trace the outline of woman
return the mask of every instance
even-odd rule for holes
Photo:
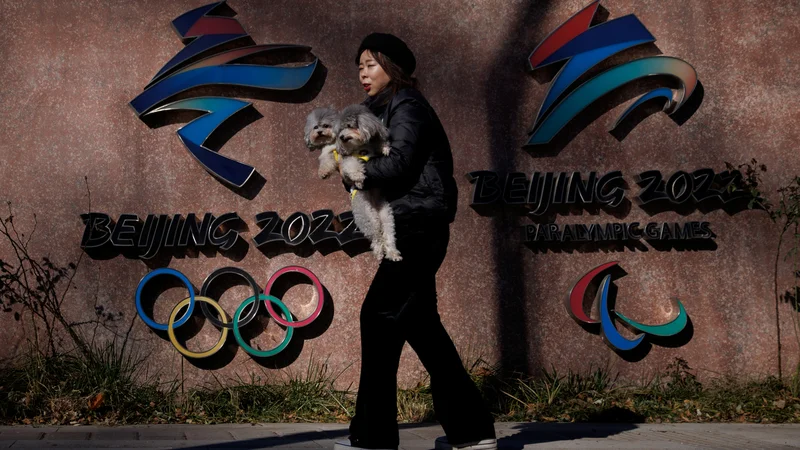
[[[369,98],[364,102],[390,130],[391,151],[389,156],[371,159],[366,164],[364,189],[379,188],[391,203],[395,217],[398,248],[403,258],[400,262],[382,261],[362,306],[360,318],[362,355],[362,366],[355,415],[350,426],[350,439],[336,444],[339,449],[365,448],[397,449],[399,442],[396,397],[398,365],[403,345],[407,341],[419,357],[430,376],[435,413],[447,436],[436,440],[436,449],[466,448],[477,449],[496,449],[493,419],[476,387],[465,370],[458,354],[438,315],[435,276],[445,256],[449,237],[449,225],[455,218],[457,194],[449,141],[435,112],[416,87],[416,80],[411,77],[416,65],[415,57],[403,41],[393,35],[374,33],[364,38],[356,57],[360,81]]]

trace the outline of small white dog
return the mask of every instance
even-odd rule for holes
[[[351,105],[344,109],[339,116],[335,130],[338,152],[340,156],[339,169],[343,179],[352,183],[357,190],[353,191],[351,198],[354,219],[358,227],[371,242],[372,251],[380,259],[386,258],[393,261],[402,260],[400,253],[396,247],[395,224],[391,206],[378,189],[363,190],[365,175],[364,162],[370,158],[388,155],[390,150],[388,141],[389,131],[367,107],[362,105]]]
[[[304,137],[306,145],[310,150],[322,150],[318,158],[319,162],[318,174],[320,178],[325,179],[338,170],[338,164],[336,154],[336,141],[335,128],[338,118],[336,111],[331,108],[317,108],[310,113],[307,119],[304,131]]]

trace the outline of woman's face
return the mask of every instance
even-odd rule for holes
[[[374,96],[383,90],[390,82],[390,78],[379,64],[375,60],[372,54],[369,50],[365,50],[360,56],[359,68],[359,80],[364,88],[365,92],[370,96]]]

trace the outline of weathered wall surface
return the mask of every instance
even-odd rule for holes
[[[647,118],[620,143],[606,131],[627,102],[591,123],[555,156],[537,159],[519,148],[549,85],[536,82],[526,71],[528,54],[555,28],[586,5],[587,0],[446,1],[426,2],[251,1],[231,0],[230,5],[255,42],[309,44],[328,70],[323,90],[308,104],[253,101],[262,118],[232,137],[221,152],[253,165],[267,182],[252,200],[232,192],[197,165],[174,134],[179,124],[150,130],[127,105],[166,61],[183,47],[169,22],[204,1],[61,1],[5,0],[0,3],[0,193],[13,204],[19,227],[31,227],[34,212],[38,223],[31,247],[61,263],[78,260],[83,227],[79,215],[90,210],[84,176],[88,176],[92,210],[111,214],[239,213],[251,228],[243,237],[253,237],[255,214],[273,209],[285,217],[296,211],[348,210],[348,199],[338,182],[316,178],[316,158],[305,149],[301,137],[305,115],[315,106],[343,106],[363,100],[352,55],[364,35],[377,30],[399,34],[416,53],[422,89],[436,109],[451,140],[460,195],[449,253],[439,274],[439,306],[443,321],[463,353],[501,362],[507,368],[581,370],[602,364],[632,380],[662,367],[681,356],[705,376],[774,374],[778,369],[773,270],[778,230],[762,212],[666,212],[651,216],[634,205],[623,221],[709,221],[717,236],[715,251],[533,252],[522,243],[519,227],[530,221],[510,214],[483,217],[468,206],[473,188],[463,175],[473,170],[522,171],[622,171],[631,186],[628,199],[638,192],[631,176],[645,170],[690,171],[706,166],[722,172],[725,160],[736,163],[755,158],[768,166],[765,189],[772,191],[800,172],[798,95],[800,1],[609,0],[603,4],[613,18],[634,13],[656,37],[661,53],[689,61],[696,69],[706,92],[703,104],[689,121],[680,127],[662,113]],[[185,273],[197,287],[213,269],[230,265],[246,269],[262,286],[277,269],[294,263],[312,269],[330,291],[334,306],[332,323],[321,336],[303,341],[302,351],[288,369],[303,371],[311,358],[325,359],[345,383],[357,379],[359,365],[358,310],[378,263],[367,253],[351,258],[344,253],[266,256],[251,245],[242,261],[232,261],[221,255],[174,258],[169,265]],[[566,312],[562,301],[577,279],[594,267],[616,259],[629,274],[619,280],[618,310],[647,323],[661,323],[671,316],[669,297],[680,297],[690,315],[694,331],[690,342],[675,348],[656,346],[640,362],[627,362],[604,345],[600,337],[583,330]],[[112,330],[123,334],[136,314],[133,295],[139,280],[151,269],[136,259],[93,260],[84,255],[67,308],[75,320],[93,315],[95,302],[124,315]],[[193,366],[137,318],[132,333],[137,348],[148,354],[153,367],[170,376],[183,373],[189,384],[213,381],[212,372]],[[261,366],[240,350],[231,363],[215,371],[218,376],[280,376],[278,370]],[[780,304],[785,372],[797,364],[798,350],[787,304]],[[8,315],[0,316],[4,358],[23,349],[22,328]],[[407,350],[401,364],[400,382],[413,384],[423,373],[417,358]],[[621,221],[607,213],[556,216],[557,223],[600,223]],[[311,306],[304,295],[311,291],[299,288],[287,295],[287,304],[299,317]],[[170,291],[156,303],[156,319],[163,321],[182,293]],[[188,342],[191,348],[208,348],[219,334],[207,323],[200,336]],[[226,294],[220,303],[232,314],[244,295],[238,288]],[[779,277],[780,290],[787,289],[791,270],[784,265]],[[255,341],[267,345],[281,334],[269,330]]]

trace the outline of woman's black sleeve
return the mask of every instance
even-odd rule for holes
[[[396,105],[390,121],[390,138],[391,150],[387,156],[372,159],[366,163],[365,170],[366,178],[364,184],[364,189],[405,186],[413,187],[418,181],[429,156],[430,148],[425,145],[421,145],[421,139],[429,122],[429,114],[425,106],[413,99],[408,98]]]

